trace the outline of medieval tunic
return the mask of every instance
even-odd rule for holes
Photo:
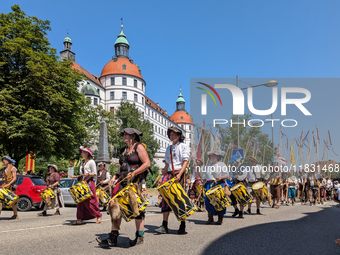
[[[77,205],[77,219],[86,220],[90,220],[90,219],[102,217],[102,215],[100,211],[97,199],[95,195],[96,193],[95,186],[95,182],[93,177],[89,177],[91,178],[86,178],[85,180],[88,184],[92,192],[92,196],[84,201],[78,204]],[[87,162],[88,163],[83,162],[81,163],[80,170],[80,174],[84,174],[86,173],[93,174],[93,173],[97,175],[96,165],[93,159],[92,159]],[[83,180],[83,176],[79,178],[78,177],[78,181],[82,181]]]
[[[10,183],[13,179],[13,172],[15,173],[17,170],[13,165],[9,164],[7,168],[4,171],[4,183],[6,184]],[[14,182],[8,189],[15,194],[16,189],[14,189],[13,185],[16,183]]]
[[[205,190],[207,191],[217,185],[221,185],[223,189],[225,185],[225,181],[223,180],[216,182],[216,178],[221,177],[228,177],[228,172],[223,172],[223,169],[226,169],[226,164],[222,162],[217,162],[216,164],[208,166],[206,172],[204,172],[203,177],[203,179],[207,181],[206,182],[204,186]],[[210,202],[209,198],[205,195],[205,200],[204,200],[206,208],[206,210],[214,215],[221,215],[225,214],[227,210],[225,208],[221,211],[216,211],[214,207]]]
[[[62,208],[64,207],[64,203],[62,193],[60,192],[58,193],[59,188],[57,187],[59,186],[54,186],[52,189],[55,195],[55,198],[51,199],[51,203],[52,203],[51,207],[49,207],[45,204],[44,208],[43,210],[45,211],[49,209],[57,209]],[[60,175],[56,172],[54,172],[46,178],[46,182],[47,186],[52,185],[59,182],[60,180]]]

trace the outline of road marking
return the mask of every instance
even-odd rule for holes
[[[6,230],[0,231],[0,233],[16,232],[20,231],[24,231],[37,229],[52,228],[57,227],[68,226],[70,225],[57,224],[59,225],[52,225],[36,227],[24,228],[18,229]],[[158,214],[152,213],[148,213],[147,216],[154,216]],[[102,222],[109,221],[111,221],[111,219],[103,219]]]

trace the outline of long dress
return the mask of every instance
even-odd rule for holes
[[[88,178],[84,180],[89,184],[90,189],[92,192],[92,196],[84,201],[78,204],[77,205],[77,219],[86,220],[90,220],[90,219],[102,217],[102,215],[99,208],[98,202],[96,197],[95,182],[93,178]],[[95,160],[90,159],[86,164],[83,162],[80,167],[80,172],[81,174],[88,173],[93,173],[97,175],[96,165],[94,161]],[[82,181],[83,177],[81,177],[77,180]]]

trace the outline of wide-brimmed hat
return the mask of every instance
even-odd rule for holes
[[[211,151],[207,153],[209,157],[210,156],[215,155],[218,156],[222,156],[220,157],[224,156],[225,152],[221,150],[214,150],[216,151]]]
[[[172,126],[168,128],[167,133],[168,138],[170,139],[170,135],[171,131],[172,131],[180,135],[180,142],[183,142],[185,138],[181,130],[178,128],[174,126]]]
[[[257,161],[255,157],[250,157],[248,158],[251,162],[252,161],[257,163]]]
[[[46,167],[50,168],[48,167],[53,167],[57,172],[58,170],[58,169],[56,165],[52,164],[48,164],[48,166]]]
[[[241,156],[237,154],[233,155],[229,161],[230,163],[237,162],[241,162]]]
[[[10,161],[10,162],[13,166],[16,162],[16,161],[8,156],[7,157],[6,155],[1,158],[3,159],[8,159],[6,160]]]
[[[140,141],[140,137],[143,136],[143,133],[136,129],[132,128],[126,128],[121,131],[120,132],[120,133],[123,137],[124,133],[126,133],[130,135],[135,134],[136,136],[136,141],[140,142],[138,141]]]
[[[91,149],[84,146],[80,146],[79,148],[80,152],[83,151],[88,152],[91,158],[93,158],[93,153]]]
[[[99,161],[98,166],[103,165],[104,165],[104,168],[106,164],[104,162],[100,162]]]

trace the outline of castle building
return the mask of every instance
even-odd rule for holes
[[[180,91],[176,104],[176,112],[169,116],[166,110],[162,109],[157,102],[155,102],[146,96],[146,82],[143,77],[140,67],[129,57],[130,45],[123,31],[123,25],[121,25],[121,31],[118,35],[114,45],[115,53],[111,60],[103,67],[100,76],[94,75],[75,62],[75,53],[71,51],[72,42],[68,34],[64,41],[64,50],[60,52],[60,56],[61,60],[66,59],[73,61],[73,67],[82,73],[86,75],[87,79],[83,80],[79,86],[79,91],[85,95],[85,97],[91,99],[91,104],[95,107],[100,105],[108,111],[114,113],[120,105],[121,99],[134,103],[144,117],[152,123],[154,128],[154,136],[160,147],[155,156],[155,163],[160,167],[164,167],[163,159],[164,159],[166,147],[172,143],[167,136],[167,129],[171,126],[175,126],[182,130],[185,137],[185,142],[190,149],[194,148],[194,124],[192,118],[185,109],[185,101]]]

